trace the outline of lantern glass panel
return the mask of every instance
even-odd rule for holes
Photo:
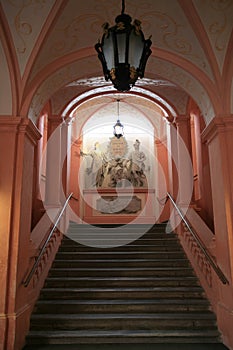
[[[137,69],[139,67],[144,45],[143,39],[141,35],[136,35],[134,30],[132,30],[130,34],[129,41],[129,64]]]
[[[123,133],[122,128],[122,126],[116,125],[115,128],[115,134],[118,135],[122,134]]]
[[[103,44],[103,53],[105,57],[106,62],[108,70],[110,71],[111,69],[115,67],[114,58],[114,51],[113,38],[113,34],[110,32],[108,36],[105,36]]]
[[[127,63],[126,60],[126,33],[117,33],[116,36],[117,41],[118,55],[118,63]]]

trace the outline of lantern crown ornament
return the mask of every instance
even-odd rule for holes
[[[129,15],[124,13],[125,5],[124,0],[122,0],[122,10],[121,14],[117,16],[115,20],[116,24],[111,28],[107,22],[103,26],[104,31],[101,42],[98,42],[95,46],[99,58],[102,64],[103,71],[106,81],[110,79],[117,90],[121,92],[129,91],[135,84],[138,78],[143,78],[144,76],[145,69],[148,58],[152,52],[150,48],[152,43],[150,39],[145,40],[144,35],[141,29],[141,22],[135,19],[132,25],[132,19]]]

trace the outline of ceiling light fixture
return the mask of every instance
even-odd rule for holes
[[[119,139],[121,137],[124,135],[123,128],[124,130],[124,126],[121,123],[119,117],[119,107],[120,99],[117,99],[117,117],[118,115],[117,121],[113,128],[113,133],[115,137]]]
[[[103,24],[104,33],[101,42],[96,43],[95,48],[98,53],[98,57],[102,64],[104,76],[107,81],[110,79],[117,90],[122,92],[131,90],[138,78],[143,78],[146,65],[148,58],[152,52],[150,48],[152,43],[150,39],[145,40],[144,35],[141,29],[141,22],[135,18],[133,25],[131,23],[132,19],[129,15],[124,13],[125,7],[125,1],[122,0],[122,9],[121,14],[117,16],[115,20],[116,24],[112,27],[109,27],[109,23]]]

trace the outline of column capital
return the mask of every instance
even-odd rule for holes
[[[41,134],[39,130],[36,126],[30,119],[22,118],[18,129],[20,133],[24,133],[30,140],[34,145],[36,145],[38,140],[40,139],[42,135]]]
[[[72,138],[71,142],[72,140],[72,145],[76,146],[74,147],[78,147],[82,146],[82,142],[83,144],[82,140],[78,139],[79,140],[73,140]]]
[[[177,126],[183,123],[186,123],[190,121],[190,116],[188,115],[178,115],[175,120],[175,122]]]
[[[222,117],[215,117],[207,126],[202,133],[202,140],[208,144],[209,143],[219,134],[223,133],[227,131],[233,131],[233,115]]]
[[[63,121],[61,117],[62,116],[56,115],[49,115],[48,118],[48,138],[49,138],[59,126],[60,129],[60,126]]]
[[[63,120],[61,116],[59,115],[48,115],[48,122],[53,124],[57,125],[57,126],[63,122]]]
[[[159,146],[163,144],[163,145],[166,144],[167,140],[167,137],[165,136],[161,138],[157,138],[154,140],[154,144],[157,146]]]

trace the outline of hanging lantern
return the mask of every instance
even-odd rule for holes
[[[120,100],[118,98],[117,103],[118,103],[117,106],[117,112],[118,118],[116,123],[113,128],[113,132],[114,136],[118,138],[118,139],[124,135],[123,128],[124,130],[124,126],[121,123],[119,117],[119,104]]]
[[[110,28],[108,23],[103,24],[104,33],[101,42],[96,43],[95,48],[98,53],[98,57],[102,64],[104,76],[107,81],[110,79],[117,90],[122,92],[131,90],[138,78],[143,78],[147,60],[151,53],[150,47],[152,43],[150,39],[145,40],[144,35],[141,29],[141,22],[135,19],[133,25],[131,24],[132,18],[128,15],[124,13],[125,3],[124,5],[124,0],[122,0],[122,10],[121,14],[117,16],[115,20],[116,24]]]

